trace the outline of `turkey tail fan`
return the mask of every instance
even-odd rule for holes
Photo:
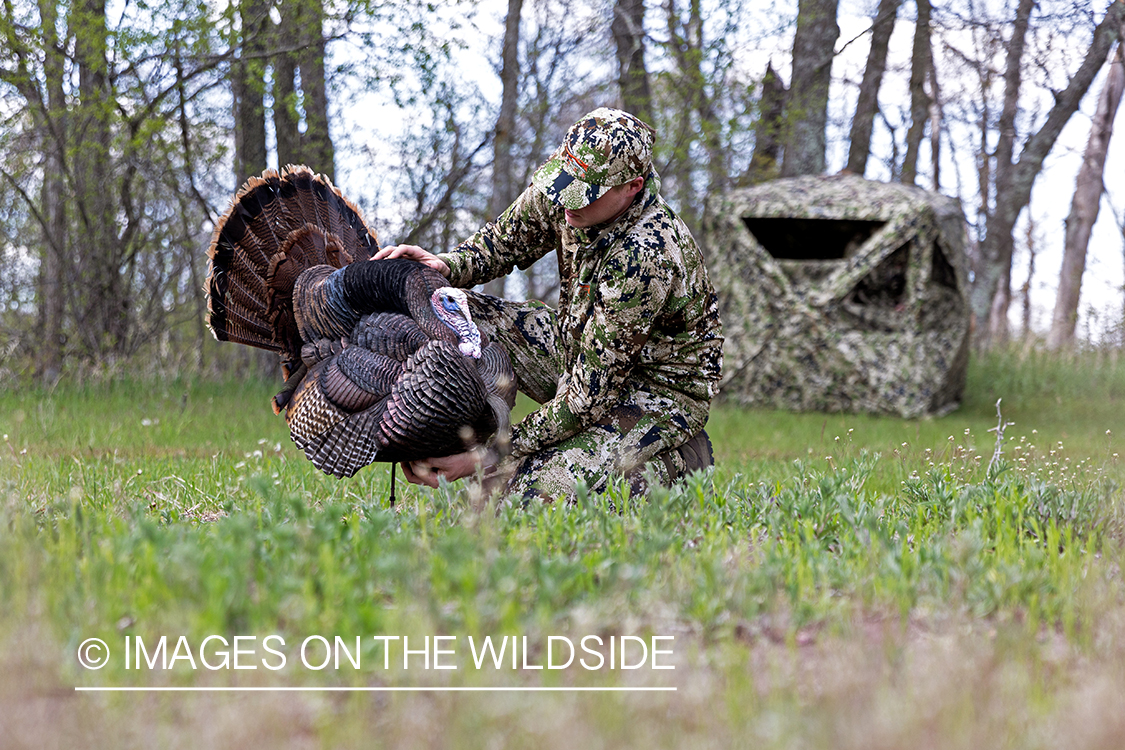
[[[217,339],[241,343],[279,353],[287,372],[297,366],[301,342],[292,308],[292,285],[303,270],[319,263],[339,268],[353,261],[369,259],[378,249],[377,238],[364,222],[357,208],[324,175],[315,175],[306,167],[289,165],[280,172],[268,169],[259,177],[250,178],[237,193],[228,210],[216,225],[208,253],[211,265],[207,283],[209,326]]]
[[[346,256],[330,260],[330,264],[339,267],[356,260],[369,260],[379,248],[375,233],[367,227],[358,208],[337,189],[326,176],[314,174],[305,166],[288,165],[282,170],[279,183],[279,189],[291,231],[305,224],[312,224],[338,240],[340,249],[346,249]]]

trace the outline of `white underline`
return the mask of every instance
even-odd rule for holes
[[[74,691],[91,692],[662,692],[677,691],[677,687],[526,687],[318,687],[173,687],[82,687],[76,686]]]

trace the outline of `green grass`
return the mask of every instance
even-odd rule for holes
[[[718,463],[715,472],[636,499],[619,487],[571,506],[484,507],[458,483],[433,492],[399,483],[397,506],[389,507],[387,468],[374,466],[345,482],[321,476],[296,450],[267,406],[273,383],[119,382],[0,394],[0,666],[0,732],[19,746],[451,746],[907,746],[1118,746],[1125,700],[1125,603],[1120,582],[1123,537],[1119,430],[1125,430],[1125,365],[1095,353],[1065,360],[1011,353],[973,362],[965,406],[943,419],[909,421],[861,415],[794,414],[718,407],[709,425]],[[549,637],[670,636],[669,670],[474,668],[466,639],[527,635],[529,665],[544,664]],[[75,694],[73,686],[675,686],[675,693],[402,693]],[[199,662],[201,641],[212,634],[256,636],[252,670],[191,668],[184,658],[168,670],[124,669],[124,639],[184,641]],[[453,636],[455,670],[403,668],[401,650],[384,670],[384,652],[374,635]],[[362,668],[311,670],[298,663],[299,644],[310,635],[362,637]],[[73,654],[90,636],[104,639],[116,655],[102,671],[81,670]],[[285,639],[286,668],[264,669],[261,639],[273,633]],[[994,462],[997,397],[1009,425],[1001,457]]]

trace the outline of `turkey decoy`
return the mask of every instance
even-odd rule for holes
[[[508,355],[496,342],[487,341],[473,323],[464,291],[449,287],[443,275],[411,259],[371,260],[379,245],[356,208],[326,178],[298,165],[248,180],[216,226],[209,251],[208,322],[217,339],[237,342],[278,353],[286,383],[273,400],[275,414],[284,411],[292,439],[319,470],[346,478],[373,461],[398,462],[453,454],[507,432],[516,383]]]

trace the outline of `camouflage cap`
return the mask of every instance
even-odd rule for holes
[[[598,199],[613,187],[647,175],[650,169],[655,130],[632,115],[621,110],[602,107],[587,114],[569,129],[560,147],[533,175],[532,184],[557,204],[569,209],[580,209]]]

